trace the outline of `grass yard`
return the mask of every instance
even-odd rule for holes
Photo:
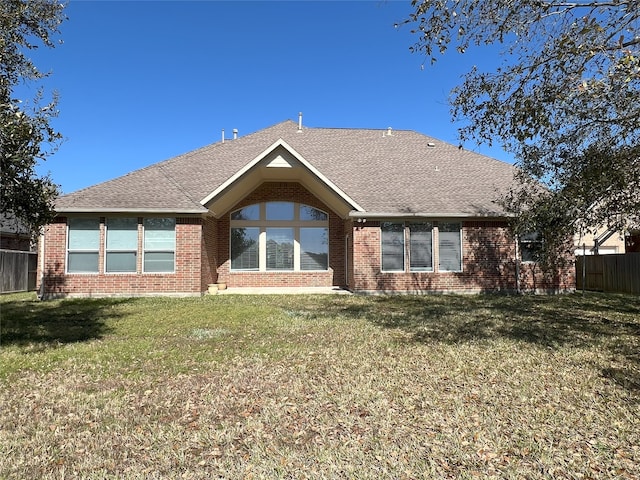
[[[450,478],[577,479],[640,479],[640,297],[618,295],[510,296],[209,296],[201,298],[91,299],[38,302],[32,294],[0,296],[0,479],[210,478],[375,479]]]

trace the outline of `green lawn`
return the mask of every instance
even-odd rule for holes
[[[640,478],[640,297],[592,294],[553,296],[209,296],[201,298],[91,299],[38,302],[32,294],[0,296],[0,478],[119,478],[351,478],[355,479],[474,478],[552,479],[565,478]]]

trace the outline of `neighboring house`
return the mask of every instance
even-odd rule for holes
[[[13,215],[5,213],[0,213],[0,249],[23,251],[32,251],[33,249],[31,234],[27,228],[22,225]]]
[[[625,253],[625,234],[621,232],[616,232],[605,227],[601,227],[594,232],[581,235],[576,235],[574,239],[575,251],[576,256],[601,254],[616,254]]]
[[[532,274],[534,266],[515,257],[518,249],[508,227],[507,216],[493,200],[513,182],[513,166],[410,131],[321,128],[305,128],[289,120],[241,138],[219,142],[114,179],[61,197],[56,204],[57,217],[44,235],[43,295],[201,295],[210,283],[223,282],[230,287],[281,287],[340,286],[356,292],[457,292],[512,291],[523,289],[562,290],[574,288],[573,272],[566,270],[550,277]]]

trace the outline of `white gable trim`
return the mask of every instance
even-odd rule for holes
[[[347,203],[355,210],[361,212],[365,211],[357,203],[328,179],[292,147],[280,138],[274,143],[222,184],[206,197],[199,202],[204,206],[208,203],[247,173],[253,167],[263,160],[278,147],[283,147],[322,182]]]

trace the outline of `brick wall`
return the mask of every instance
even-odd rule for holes
[[[293,182],[265,182],[231,209],[231,211],[250,205],[270,201],[285,201],[302,203],[329,213],[329,269],[325,272],[295,272],[291,271],[281,272],[237,272],[230,271],[230,254],[229,235],[230,229],[229,212],[225,213],[218,222],[217,253],[217,263],[218,281],[227,283],[231,287],[259,287],[263,286],[280,287],[325,286],[345,286],[344,274],[345,260],[344,238],[345,232],[343,220],[301,185]]]
[[[517,291],[518,285],[516,278],[515,242],[510,234],[506,222],[486,221],[462,221],[463,263],[463,272],[438,272],[438,243],[437,232],[434,228],[433,242],[434,258],[434,272],[410,272],[407,267],[404,272],[381,272],[381,237],[380,222],[369,221],[363,224],[353,223],[354,253],[354,262],[351,288],[356,291],[367,292],[478,292]],[[520,264],[520,290],[525,291],[531,290],[545,291],[572,290],[576,284],[571,266],[552,275],[545,274],[531,264]]]
[[[43,293],[45,298],[55,296],[90,296],[172,294],[181,295],[198,295],[203,291],[201,278],[202,260],[202,218],[176,218],[176,265],[174,273],[142,273],[142,234],[138,236],[137,273],[115,274],[104,274],[104,253],[105,217],[100,217],[100,231],[99,274],[65,274],[67,221],[66,217],[58,217],[53,223],[45,228],[45,247],[44,272],[40,271],[42,267],[39,263],[38,281],[44,283]],[[138,218],[140,233],[142,228],[142,218]]]

